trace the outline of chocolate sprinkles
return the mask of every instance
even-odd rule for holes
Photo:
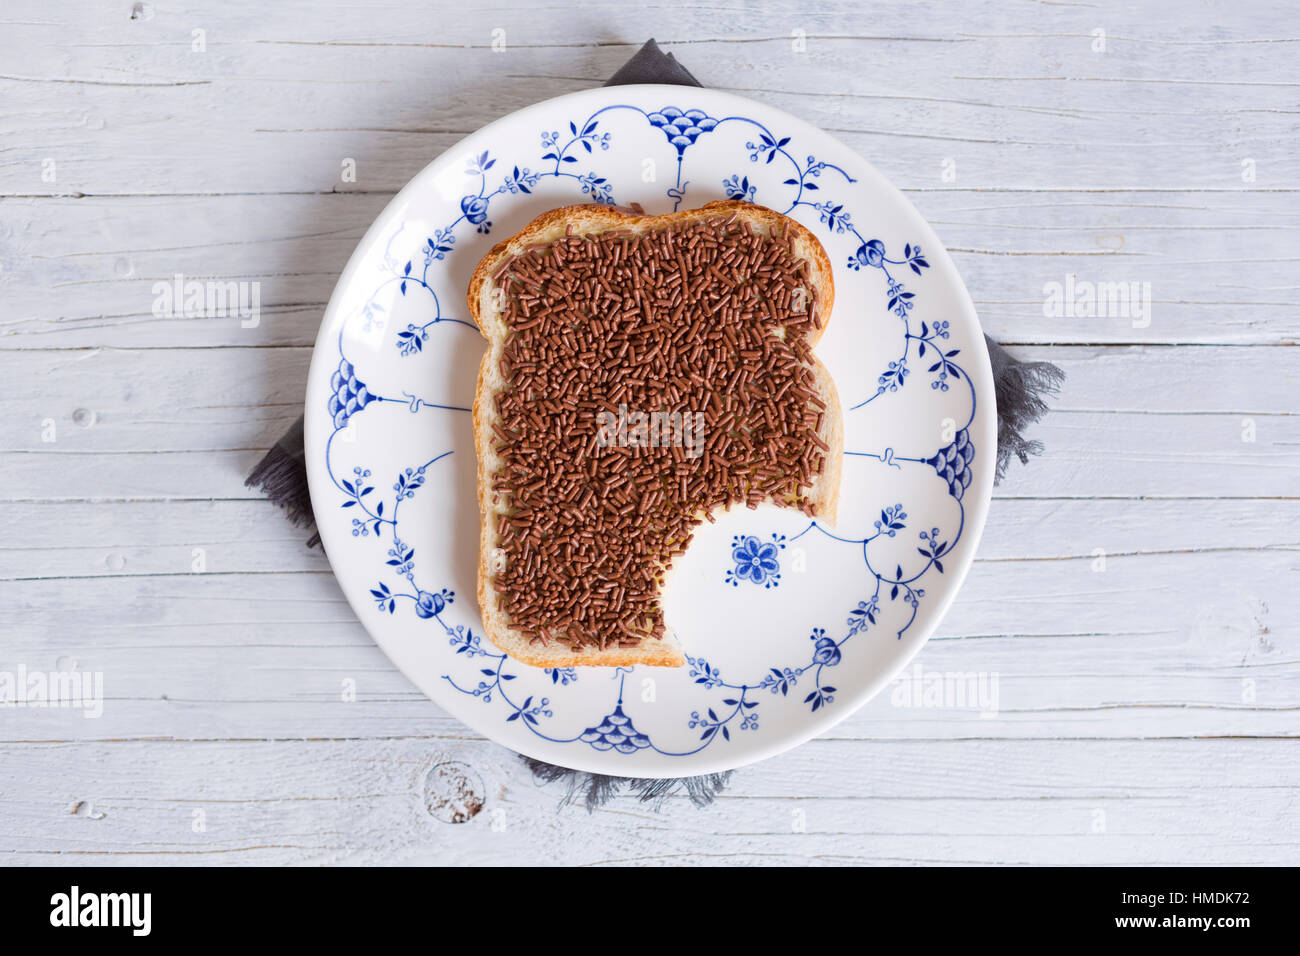
[[[506,512],[497,521],[499,561],[492,579],[501,611],[535,644],[566,644],[576,652],[637,645],[666,631],[659,594],[667,566],[688,547],[695,526],[717,507],[742,503],[752,508],[768,498],[815,515],[808,492],[825,467],[828,445],[819,434],[826,418],[807,337],[820,326],[807,262],[798,255],[788,229],[763,235],[732,215],[639,234],[628,230],[565,237],[529,247],[492,274],[504,294],[505,339],[491,433],[501,465],[491,477],[491,490]],[[644,413],[703,414],[700,454],[686,454],[680,445],[608,445],[599,441],[599,417],[624,406]]]

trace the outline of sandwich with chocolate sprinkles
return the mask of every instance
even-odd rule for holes
[[[839,491],[843,438],[841,411],[833,381],[812,351],[830,319],[834,293],[830,260],[814,235],[795,221],[761,206],[730,200],[679,213],[650,217],[601,206],[570,206],[542,215],[482,259],[469,285],[468,306],[487,343],[473,409],[481,519],[479,598],[486,634],[497,647],[524,662],[540,666],[651,664],[677,667],[686,662],[662,607],[675,559],[689,547],[695,528],[721,509],[774,503],[833,523]]]

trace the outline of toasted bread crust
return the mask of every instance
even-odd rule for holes
[[[490,345],[481,363],[473,408],[473,425],[478,456],[477,477],[481,531],[478,576],[478,596],[487,639],[519,661],[541,667],[594,666],[682,666],[686,658],[671,636],[644,639],[638,646],[574,651],[565,645],[534,646],[526,635],[513,629],[498,605],[492,575],[498,509],[491,490],[490,474],[497,459],[491,430],[497,368],[508,329],[492,304],[493,275],[508,260],[539,244],[543,245],[569,234],[597,234],[621,228],[650,232],[695,221],[740,216],[756,228],[771,232],[787,225],[800,257],[808,260],[821,328],[808,331],[807,342],[813,347],[829,325],[834,299],[832,266],[823,246],[806,227],[768,208],[734,200],[711,203],[697,209],[657,216],[639,215],[604,206],[586,205],[562,207],[543,214],[510,238],[494,246],[473,271],[467,294],[469,312]],[[814,356],[813,363],[821,399],[827,403],[823,439],[829,447],[823,472],[808,498],[815,514],[833,523],[837,511],[843,451],[842,411],[833,380],[825,368]]]

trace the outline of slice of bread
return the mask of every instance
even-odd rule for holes
[[[809,229],[770,209],[739,201],[714,202],[698,209],[659,216],[644,216],[596,205],[563,207],[541,215],[513,237],[495,246],[477,266],[468,289],[468,309],[489,344],[481,365],[472,413],[478,459],[478,490],[481,524],[478,595],[486,636],[498,648],[524,663],[545,667],[586,665],[625,666],[640,664],[680,667],[686,660],[669,626],[654,633],[633,620],[622,630],[640,635],[635,644],[612,642],[607,646],[575,646],[515,627],[495,578],[505,569],[499,529],[511,514],[510,495],[500,493],[506,463],[501,452],[510,448],[496,429],[500,420],[498,398],[512,388],[503,368],[503,357],[513,332],[507,322],[507,275],[514,260],[570,237],[598,236],[612,231],[633,237],[705,223],[713,225],[739,223],[754,234],[788,240],[791,253],[807,267],[800,282],[807,287],[816,319],[799,328],[809,349],[820,338],[831,315],[834,294],[831,263],[824,249]],[[815,393],[825,411],[817,417],[818,471],[800,487],[799,500],[764,501],[798,508],[833,523],[838,500],[843,443],[842,413],[833,380],[822,364],[809,354],[802,366],[810,371],[808,393]],[[660,596],[667,586],[672,560],[665,560],[660,567]],[[784,341],[787,328],[780,327],[773,333]],[[697,511],[695,524],[709,517]]]

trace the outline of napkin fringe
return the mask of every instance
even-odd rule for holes
[[[245,481],[245,487],[259,490],[283,509],[289,520],[297,527],[309,527],[314,521],[305,469],[301,460],[291,455],[278,444],[270,449],[258,463]]]
[[[1013,455],[1026,465],[1031,456],[1038,456],[1043,450],[1042,441],[1024,438],[1024,430],[1042,418],[1050,410],[1045,398],[1058,393],[1066,374],[1056,365],[1046,362],[1023,362],[1011,357],[1001,346],[991,345],[991,356],[994,360],[994,385],[998,422],[997,460],[994,482],[1001,482]]]
[[[697,809],[710,805],[726,788],[732,775],[732,771],[681,778],[627,778],[572,770],[521,755],[522,760],[531,771],[536,781],[542,785],[563,781],[567,790],[558,803],[562,807],[581,801],[589,813],[603,806],[626,788],[636,795],[642,803],[652,803],[657,812],[668,797],[683,792]]]
[[[305,463],[304,421],[301,416],[294,424],[263,456],[246,478],[245,487],[261,491],[271,502],[280,507],[293,525],[304,528],[313,527],[315,523]],[[308,547],[321,547],[321,539],[317,531],[306,543]]]

